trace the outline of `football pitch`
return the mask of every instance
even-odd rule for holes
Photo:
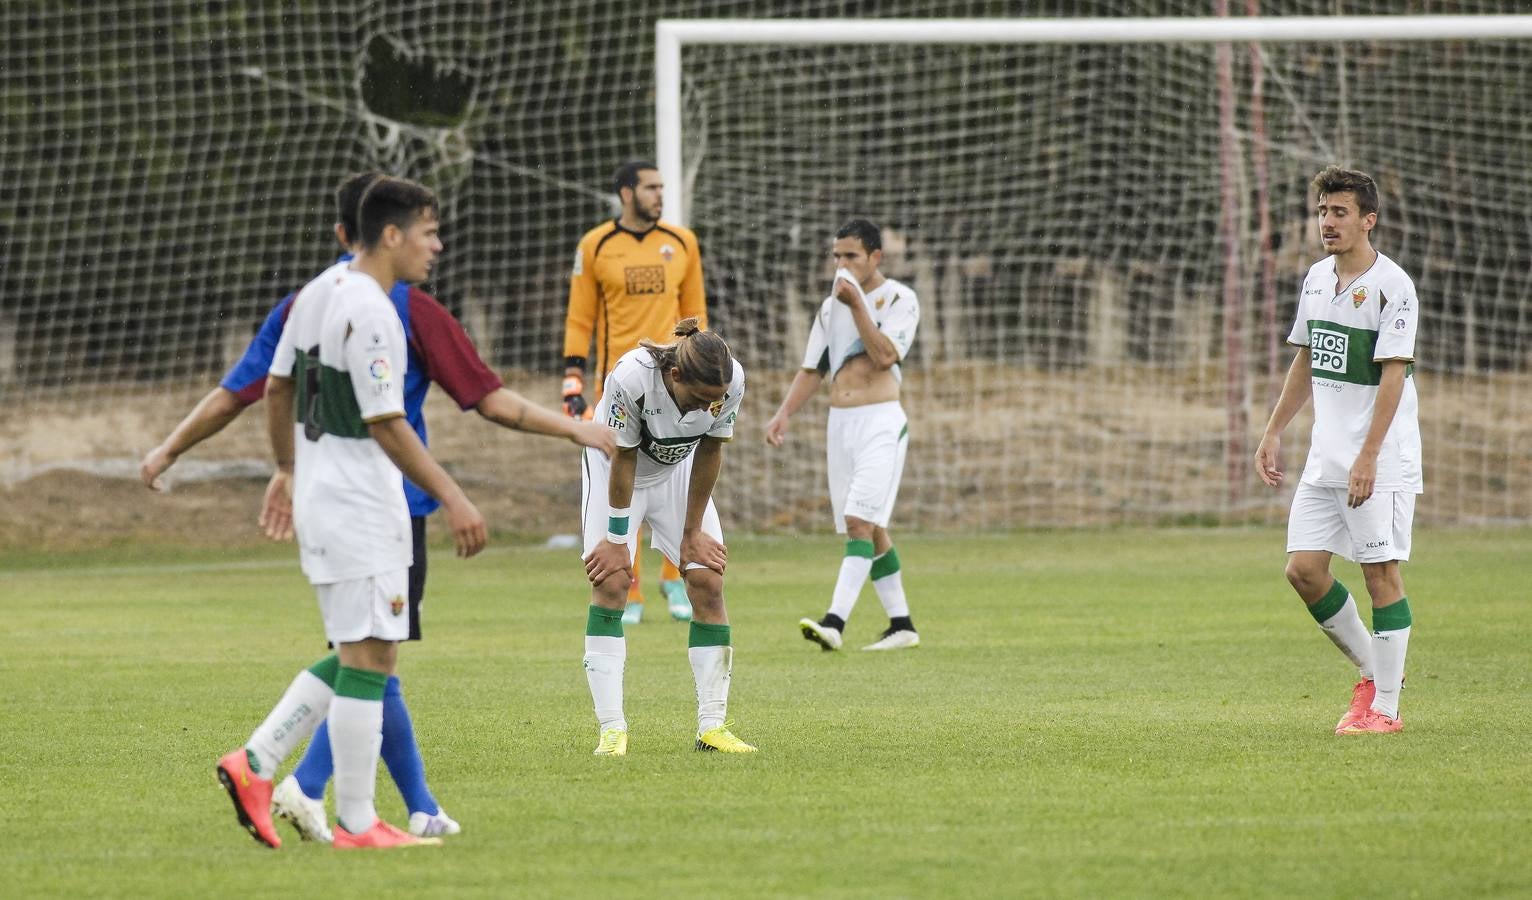
[[[300,841],[284,822],[280,852],[257,845],[238,826],[212,771],[218,755],[242,743],[297,671],[324,653],[316,608],[290,546],[233,551],[120,550],[93,554],[0,554],[5,636],[0,775],[7,896],[595,896],[834,897],[1147,896],[1484,896],[1532,894],[1532,695],[1528,695],[1532,530],[1420,530],[1405,578],[1415,618],[1398,736],[1336,737],[1354,675],[1284,583],[1280,530],[1138,530],[906,538],[899,543],[921,648],[886,654],[860,653],[885,622],[873,591],[865,590],[842,653],[824,653],[800,639],[796,619],[822,613],[841,550],[834,537],[732,539],[727,592],[737,647],[729,717],[761,754],[728,757],[691,751],[695,709],[684,627],[660,617],[628,630],[628,758],[592,758],[596,732],[580,661],[587,592],[574,553],[503,542],[467,563],[438,545],[431,559],[425,642],[403,649],[400,670],[434,791],[465,830],[438,849],[346,854]],[[379,813],[402,825],[403,804],[380,766]],[[1357,593],[1365,590],[1358,568],[1338,561],[1336,574]]]

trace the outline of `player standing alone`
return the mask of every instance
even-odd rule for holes
[[[839,650],[848,618],[869,575],[890,622],[878,641],[862,649],[881,651],[919,646],[903,588],[900,561],[887,529],[895,503],[908,445],[908,419],[900,403],[900,364],[913,342],[919,318],[918,298],[908,286],[884,276],[878,268],[882,258],[881,230],[865,219],[851,219],[836,232],[832,253],[838,268],[832,296],[825,299],[813,323],[804,360],[776,414],[766,425],[766,440],[773,446],[781,446],[786,439],[789,417],[815,393],[828,373],[832,382],[827,434],[828,481],[837,531],[849,537],[828,613],[818,621],[806,618],[799,622],[804,637],[828,650]]]
[[[431,457],[404,415],[403,382],[407,361],[403,326],[384,288],[400,280],[423,281],[440,250],[436,197],[417,184],[383,177],[369,186],[360,203],[360,253],[352,262],[335,265],[304,288],[295,299],[274,355],[268,387],[268,425],[278,471],[278,494],[290,488],[302,568],[316,588],[325,631],[338,650],[301,673],[245,745],[220,758],[217,769],[242,825],[260,842],[280,847],[271,819],[272,780],[283,759],[327,717],[333,753],[337,822],[332,843],[338,848],[382,848],[441,843],[439,838],[418,838],[378,819],[373,805],[385,689],[397,659],[397,643],[409,636],[405,599],[413,540],[401,473],[441,501],[460,556],[475,556],[487,541],[485,521],[458,486]]]
[[[1376,183],[1364,173],[1330,166],[1314,177],[1320,235],[1328,256],[1311,267],[1302,285],[1296,320],[1287,341],[1299,347],[1254,459],[1258,475],[1273,488],[1282,482],[1279,455],[1281,433],[1312,395],[1315,414],[1309,455],[1289,513],[1286,576],[1324,632],[1360,670],[1349,709],[1336,726],[1336,734],[1383,733],[1401,730],[1398,704],[1412,619],[1399,564],[1409,558],[1415,496],[1423,491],[1417,393],[1412,375],[1419,305],[1412,280],[1397,264],[1371,247],[1370,234],[1378,218]],[[1372,632],[1369,636],[1348,590],[1330,574],[1330,558],[1337,553],[1360,564],[1372,603]]]
[[[566,412],[577,419],[588,410],[583,394],[586,358],[594,336],[596,388],[593,409],[600,410],[603,384],[616,360],[639,346],[642,340],[667,342],[678,320],[696,317],[700,329],[708,328],[701,256],[696,236],[686,228],[660,220],[663,204],[663,182],[653,162],[635,161],[622,165],[614,175],[614,190],[621,203],[621,215],[588,231],[579,242],[570,281],[564,347],[566,367],[562,390]],[[669,560],[663,560],[660,588],[672,617],[683,622],[692,616],[683,578]],[[639,624],[644,606],[639,586],[639,559],[636,555],[624,623]]]
[[[583,660],[599,726],[598,756],[625,756],[629,733],[623,705],[623,676],[626,654],[622,615],[636,547],[636,526],[648,522],[654,546],[683,573],[694,608],[688,654],[695,681],[698,706],[697,750],[745,753],[757,749],[731,734],[725,720],[734,651],[722,590],[727,554],[711,494],[721,469],[723,444],[730,440],[744,391],[744,373],[720,336],[699,330],[694,318],[676,324],[673,343],[661,346],[649,341],[621,357],[606,380],[602,416],[616,430],[618,450],[610,461],[590,450],[584,454],[582,513],[586,574],[593,587]]]

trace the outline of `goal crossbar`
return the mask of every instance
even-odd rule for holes
[[[1175,43],[1506,40],[1532,38],[1532,15],[1422,15],[1410,16],[1111,18],[811,20],[665,19],[656,23],[656,161],[666,185],[668,219],[687,225],[681,129],[682,48],[688,44],[739,45],[786,44],[796,45],[881,44]]]

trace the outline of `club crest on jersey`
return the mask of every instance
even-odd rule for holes
[[[1366,286],[1360,286],[1352,289],[1351,294],[1351,298],[1354,308],[1358,308],[1366,301],[1368,294]]]
[[[674,247],[667,243],[659,247],[659,253],[663,260],[668,263],[673,260],[676,251]]]
[[[380,357],[372,361],[369,366],[369,372],[372,378],[376,381],[387,381],[391,375],[391,370],[388,360]]]
[[[405,606],[405,601],[403,596],[397,595],[390,599],[390,607],[392,614],[396,617],[401,615]]]
[[[719,414],[724,406],[726,400],[718,400],[709,405],[707,409],[709,416],[716,418]]]

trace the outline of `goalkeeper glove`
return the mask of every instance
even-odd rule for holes
[[[564,411],[571,419],[582,419],[587,408],[587,404],[583,394],[583,378],[578,375],[566,375],[562,384],[562,394]]]

